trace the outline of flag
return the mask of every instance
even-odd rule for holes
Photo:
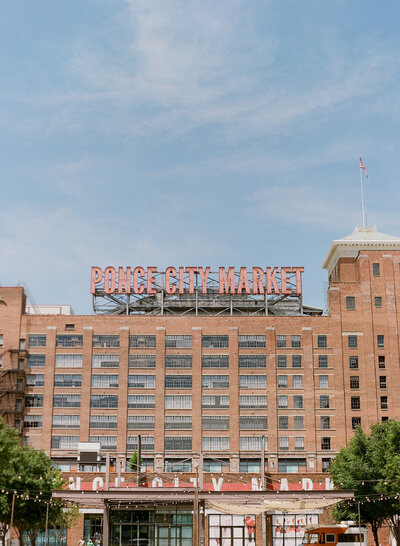
[[[360,169],[363,169],[366,177],[367,177],[367,179],[369,178],[367,173],[366,168],[363,163],[361,157],[360,158]]]

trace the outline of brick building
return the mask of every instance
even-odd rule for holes
[[[68,307],[27,309],[22,287],[0,287],[0,413],[5,421],[20,429],[25,441],[37,449],[44,449],[78,489],[89,473],[105,477],[105,454],[109,452],[117,479],[129,481],[129,458],[138,447],[138,435],[141,439],[142,469],[148,477],[169,476],[171,480],[182,472],[191,474],[200,466],[206,481],[219,474],[243,484],[265,473],[272,484],[299,482],[299,477],[323,484],[330,461],[360,423],[365,430],[374,422],[400,416],[399,371],[400,239],[376,231],[356,228],[353,234],[333,242],[323,263],[329,277],[327,314],[304,305],[299,294],[274,295],[261,301],[244,294],[234,294],[228,301],[213,293],[207,300],[195,290],[196,305],[191,306],[186,291],[168,301],[163,284],[154,296],[123,300],[118,296],[106,299],[103,307],[99,302],[100,290],[94,297],[95,315],[75,316]],[[101,514],[88,510],[78,525],[89,533],[101,525]],[[88,449],[87,442],[102,448],[93,459],[79,456]],[[111,531],[113,544],[123,544],[120,531]],[[276,545],[281,539],[271,530]]]

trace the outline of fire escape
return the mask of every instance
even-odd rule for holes
[[[23,423],[24,401],[25,379],[24,363],[26,355],[26,351],[17,349],[8,349],[0,354],[0,416],[3,422],[8,425],[14,427],[22,434]]]

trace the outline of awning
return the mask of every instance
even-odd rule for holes
[[[252,514],[258,514],[269,511],[290,512],[298,512],[296,513],[306,512],[313,510],[322,509],[340,502],[341,498],[330,498],[332,499],[298,500],[265,500],[262,503],[242,505],[234,504],[228,504],[216,502],[207,502],[206,506],[215,510],[221,513],[241,515]]]

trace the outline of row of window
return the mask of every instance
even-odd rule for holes
[[[356,308],[356,304],[355,297],[353,296],[347,296],[346,299],[346,310],[355,310]],[[381,308],[382,306],[382,297],[378,296],[374,297],[374,304],[376,308]]]

